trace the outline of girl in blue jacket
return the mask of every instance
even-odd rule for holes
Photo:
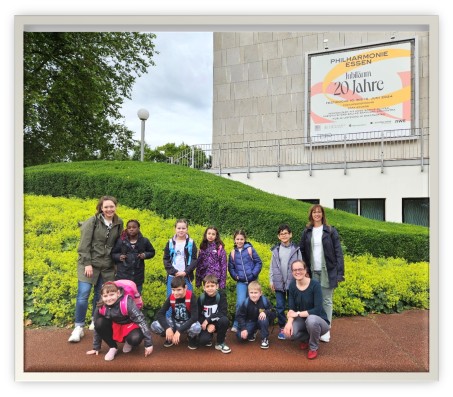
[[[236,287],[236,313],[241,305],[247,297],[248,293],[248,284],[253,281],[257,280],[262,267],[262,262],[258,254],[251,244],[246,241],[246,233],[242,230],[236,230],[234,234],[234,247],[229,256],[228,267],[228,271],[230,275],[237,284]],[[238,325],[235,315],[235,317],[231,331],[237,333]]]

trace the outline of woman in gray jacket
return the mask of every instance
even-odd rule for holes
[[[84,330],[86,314],[88,307],[88,300],[93,285],[95,288],[93,303],[93,312],[99,297],[99,291],[103,282],[114,280],[115,276],[114,262],[111,256],[111,251],[123,229],[123,221],[116,215],[117,201],[113,196],[103,196],[99,199],[96,209],[96,214],[81,225],[81,237],[78,248],[78,265],[77,269],[78,281],[78,289],[76,301],[75,320],[75,327],[70,336],[67,342],[79,342],[84,335]]]

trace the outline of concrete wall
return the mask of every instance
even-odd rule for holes
[[[305,52],[321,51],[324,47],[323,40],[328,39],[329,51],[355,45],[362,45],[390,40],[391,32],[215,32],[214,37],[214,72],[213,144],[232,142],[251,141],[299,137],[304,137],[305,97]],[[428,80],[429,76],[428,63],[428,32],[414,32],[396,32],[397,39],[418,37],[419,63],[419,128],[428,128]]]
[[[250,173],[247,179],[247,173],[239,173],[221,174],[226,178],[238,181],[267,192],[295,199],[319,199],[321,204],[329,208],[334,208],[334,199],[364,199],[368,198],[379,199],[385,198],[385,221],[402,222],[402,198],[416,198],[429,197],[429,166],[425,166],[422,173],[419,166],[401,166],[399,167],[386,167],[383,174],[380,168],[366,168],[348,169],[345,176],[343,169],[323,170],[314,170],[311,177],[308,171],[293,171],[281,172],[279,178],[276,172],[270,172]]]

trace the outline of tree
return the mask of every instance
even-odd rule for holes
[[[154,65],[152,58],[157,53],[154,49],[153,39],[157,36],[151,33],[122,32],[116,33],[100,32],[24,32],[24,158],[25,166],[53,162],[98,159],[107,159],[126,154],[133,147],[132,131],[119,122],[123,118],[119,111],[124,100],[131,97],[131,91],[136,78],[147,72],[148,67]]]

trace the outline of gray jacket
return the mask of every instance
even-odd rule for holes
[[[288,263],[282,264],[280,263],[279,252],[281,242],[271,248],[272,254],[269,274],[270,278],[270,283],[274,285],[274,290],[284,291],[289,289],[290,282],[293,280],[291,269],[291,264],[296,260],[302,260],[302,255],[299,247],[292,242],[291,242],[290,246],[291,250],[290,253],[290,257]],[[287,270],[287,276],[284,280],[281,268],[282,266],[286,266]]]

